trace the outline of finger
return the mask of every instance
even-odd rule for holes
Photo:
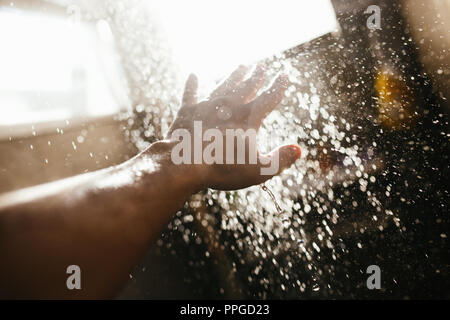
[[[250,109],[250,123],[255,126],[259,127],[266,116],[275,109],[282,99],[289,83],[286,75],[280,75],[274,82],[271,87],[247,105]]]
[[[293,144],[289,145],[286,145],[274,150],[266,155],[259,155],[260,177],[259,184],[279,174],[286,169],[292,166],[295,162],[295,161],[301,157],[301,150],[300,146]]]
[[[264,81],[265,77],[265,69],[263,65],[258,65],[250,78],[243,82],[241,84],[237,90],[235,95],[241,103],[247,103],[253,99],[256,95],[258,91],[261,87]]]
[[[189,105],[193,105],[197,103],[197,97],[198,81],[197,77],[193,74],[191,74],[186,82],[185,88],[182,100],[182,105],[184,106]]]
[[[243,79],[247,73],[248,71],[248,67],[241,65],[224,81],[216,88],[210,96],[211,98],[215,98],[221,96],[225,96],[232,93]]]

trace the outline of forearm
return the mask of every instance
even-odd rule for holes
[[[181,207],[190,194],[199,188],[182,168],[171,165],[168,156],[170,145],[166,143],[157,143],[149,148],[146,153],[134,158],[119,166],[6,195],[0,198],[0,295],[7,297],[107,297],[116,293],[149,245],[159,234],[174,212]],[[66,286],[66,267],[73,264],[78,265],[82,272],[82,290],[68,290]]]

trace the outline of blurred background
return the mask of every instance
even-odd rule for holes
[[[121,163],[163,136],[176,113],[187,73],[197,72],[201,83],[200,92],[204,95],[239,64],[265,61],[271,75],[285,71],[292,82],[281,105],[267,120],[259,138],[262,150],[287,142],[301,143],[304,154],[297,166],[268,184],[283,208],[283,215],[278,214],[270,197],[256,187],[237,192],[205,191],[193,196],[177,214],[137,268],[119,298],[285,298],[296,299],[319,298],[450,298],[448,190],[449,143],[448,116],[450,109],[450,0],[395,0],[245,1],[143,1],[0,0],[0,192],[7,192]],[[368,290],[366,284],[368,265],[379,265],[382,272],[382,290]],[[370,27],[372,13],[366,9],[374,5],[380,9],[379,29]]]

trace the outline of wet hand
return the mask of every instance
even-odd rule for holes
[[[198,79],[192,74],[187,81],[180,109],[166,137],[172,146],[171,153],[172,162],[183,167],[185,173],[198,181],[202,187],[208,187],[225,190],[239,189],[264,182],[292,165],[301,155],[301,148],[297,145],[290,145],[282,146],[267,154],[262,154],[257,150],[256,141],[256,135],[264,119],[281,101],[289,83],[285,75],[281,75],[276,78],[270,88],[257,97],[257,94],[263,84],[267,73],[262,65],[258,65],[250,77],[246,78],[249,70],[246,66],[241,66],[216,88],[205,101],[197,102]]]

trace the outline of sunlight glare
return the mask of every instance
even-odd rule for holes
[[[232,0],[225,1],[197,0],[190,1],[176,0],[149,1],[149,8],[163,26],[176,59],[183,75],[193,72],[199,76],[202,82],[207,82],[216,80],[240,64],[249,64],[287,49],[291,48],[337,29],[337,23],[333,8],[329,0],[316,0],[312,1],[298,0],[259,1],[253,0],[244,1]]]

